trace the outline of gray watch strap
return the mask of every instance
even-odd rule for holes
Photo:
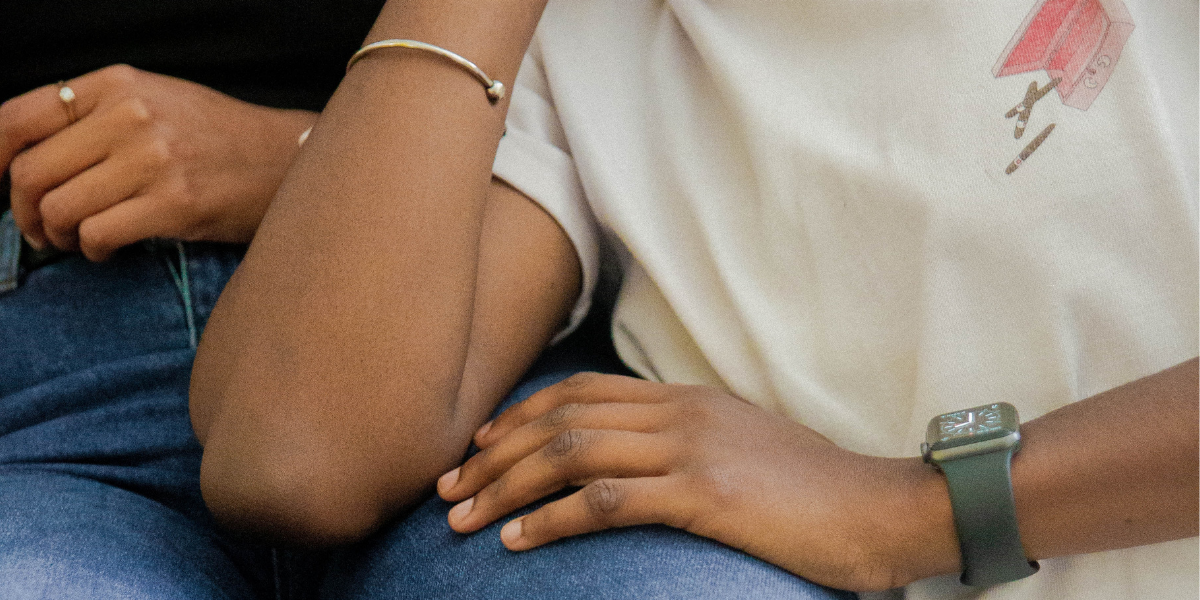
[[[964,569],[961,581],[970,586],[986,586],[1015,580],[1037,573],[1038,563],[1027,560],[1020,539],[1017,525],[1010,470],[1013,447],[1003,452],[991,452],[945,461],[939,465],[947,479],[957,533],[959,539]]]

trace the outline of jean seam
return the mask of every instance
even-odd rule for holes
[[[11,212],[6,211],[0,217],[0,294],[17,288],[20,271],[20,261],[21,239],[19,231],[15,224]]]
[[[282,579],[279,551],[277,547],[271,547],[271,564],[274,587],[274,594],[275,600],[285,600]]]
[[[198,344],[198,331],[191,282],[191,273],[187,251],[182,241],[172,241],[175,256],[159,254],[159,250],[165,242],[160,240],[147,240],[146,246],[152,253],[162,258],[172,278],[181,301],[183,314],[188,332],[189,347],[195,349]]]

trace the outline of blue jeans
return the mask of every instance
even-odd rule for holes
[[[434,497],[365,542],[328,553],[297,552],[238,540],[217,530],[199,495],[198,476],[201,449],[190,432],[186,394],[196,332],[201,331],[216,298],[240,258],[240,248],[207,244],[149,243],[126,248],[102,265],[70,257],[26,274],[18,288],[0,295],[0,597],[7,599],[48,598],[110,599],[389,598],[827,598],[852,596],[826,590],[723,545],[664,527],[635,527],[573,538],[525,553],[510,553],[499,544],[498,524],[474,535],[456,535],[445,523],[449,505]],[[612,363],[569,343],[543,357],[507,404],[576,371],[608,368]]]

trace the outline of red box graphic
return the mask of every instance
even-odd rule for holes
[[[1121,0],[1039,0],[1028,15],[993,68],[993,74],[998,77],[1044,69],[1051,78],[1063,78],[1056,88],[1064,104],[1084,110],[1088,108],[1106,84],[1135,25]]]

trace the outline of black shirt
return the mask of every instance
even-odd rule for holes
[[[274,107],[321,110],[341,79],[348,58],[361,44],[385,0],[66,0],[52,1],[9,0],[0,3],[0,102],[42,85],[74,77],[111,64],[126,63],[141,69],[195,81],[246,101]]]

